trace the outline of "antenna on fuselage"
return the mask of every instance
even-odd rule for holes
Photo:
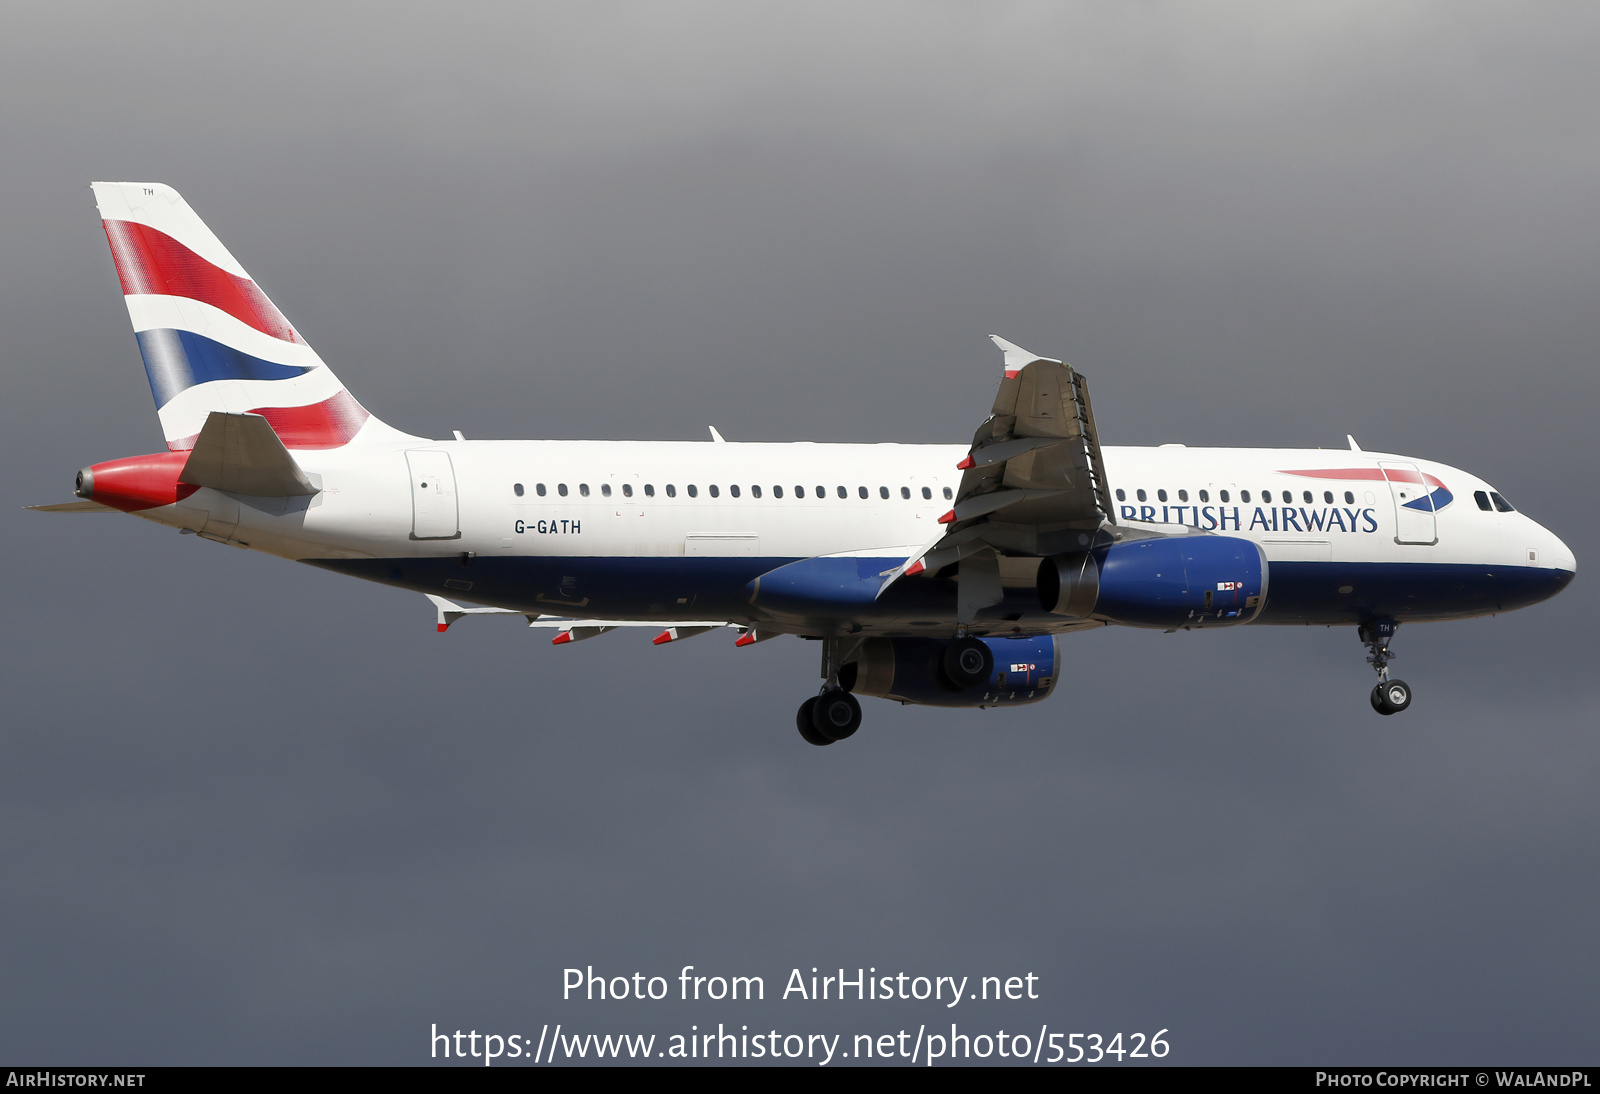
[[[1355,440],[1352,435],[1347,434],[1347,439],[1351,451],[1359,452],[1363,451]]]

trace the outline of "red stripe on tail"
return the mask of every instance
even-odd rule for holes
[[[370,416],[347,391],[342,391],[321,403],[295,407],[261,407],[249,412],[264,416],[287,448],[322,449],[341,447],[353,438]]]
[[[173,238],[149,226],[130,221],[106,220],[103,224],[125,295],[168,295],[192,299],[217,307],[257,330],[288,342],[300,341],[291,325],[253,281],[237,276],[214,265]]]

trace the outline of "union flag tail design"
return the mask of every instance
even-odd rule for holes
[[[377,435],[398,436],[361,406],[181,196],[169,186],[153,183],[97,182],[92,185],[169,450],[190,450],[210,411],[264,415],[288,449],[329,449]]]

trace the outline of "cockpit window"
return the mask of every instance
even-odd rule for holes
[[[1491,491],[1490,496],[1495,506],[1496,510],[1503,513],[1508,512],[1515,512],[1514,508],[1500,493]]]
[[[1474,491],[1474,499],[1479,509],[1486,512],[1492,511],[1493,507],[1487,492],[1482,490]]]

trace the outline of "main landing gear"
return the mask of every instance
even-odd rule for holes
[[[844,663],[859,651],[862,641],[860,635],[823,639],[822,666],[824,685],[820,693],[802,703],[796,715],[797,727],[804,740],[813,745],[825,746],[853,735],[860,726],[862,716],[859,702],[851,693],[857,678],[856,663]]]
[[[851,694],[856,684],[859,665],[854,659],[861,649],[863,636],[856,635],[823,639],[822,670],[824,685],[820,693],[802,703],[796,714],[797,727],[804,740],[813,745],[824,746],[849,737],[860,727],[862,715],[859,701]],[[964,627],[942,652],[936,671],[948,689],[955,692],[967,691],[988,681],[994,670],[994,654],[986,643],[964,633]]]
[[[1368,661],[1379,675],[1379,682],[1372,691],[1370,698],[1373,709],[1384,716],[1396,714],[1406,709],[1411,704],[1412,694],[1410,686],[1401,680],[1389,678],[1388,662],[1397,657],[1388,648],[1399,624],[1392,620],[1380,620],[1372,623],[1364,624],[1359,628],[1358,635],[1369,651]]]
[[[824,688],[820,695],[807,699],[797,711],[797,726],[802,737],[810,744],[824,746],[849,737],[859,728],[862,716],[860,705],[853,695],[840,688]]]

